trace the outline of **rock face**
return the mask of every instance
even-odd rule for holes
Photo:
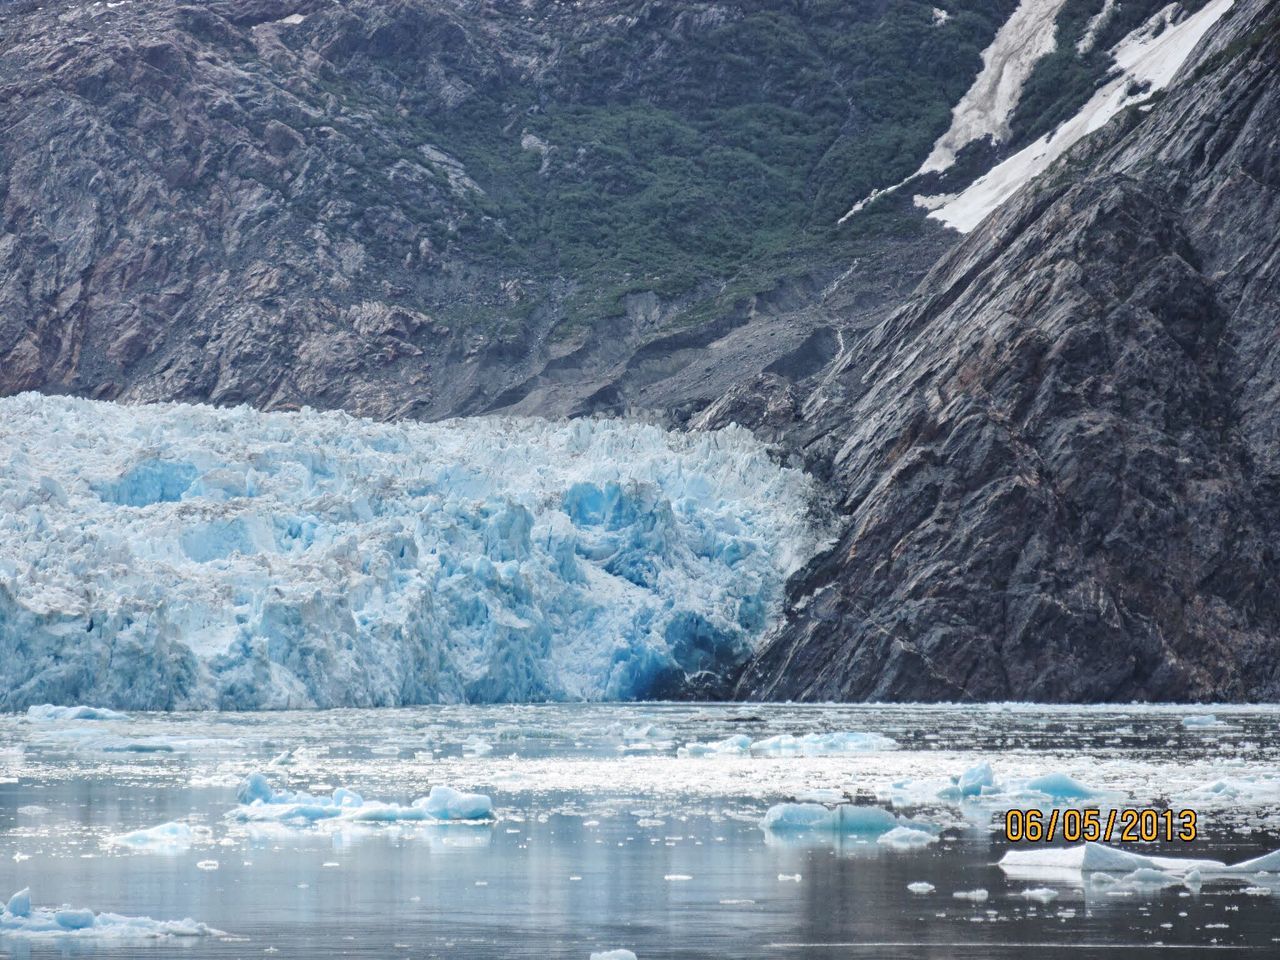
[[[967,0],[971,10],[944,31],[931,26],[928,3],[911,0],[904,15],[849,2],[801,14],[752,3],[612,0],[584,5],[476,0],[218,0],[197,4],[158,0],[102,4],[24,0],[0,8],[0,396],[31,389],[129,401],[184,400],[287,409],[305,404],[379,417],[435,418],[500,409],[549,414],[696,407],[800,346],[845,301],[867,316],[916,283],[951,239],[942,229],[917,223],[868,244],[834,225],[847,193],[908,135],[925,142],[976,67],[979,52],[1014,0]],[[847,16],[874,30],[931,38],[934,59],[957,61],[946,83],[911,84],[915,46],[900,43],[899,63],[846,36]],[[856,88],[922,91],[924,108],[880,131],[875,104]],[[864,259],[828,305],[824,292],[854,254]]]
[[[846,347],[806,394],[786,399],[799,412],[794,423],[768,429],[785,437],[837,491],[842,528],[836,544],[793,581],[786,619],[739,680],[738,694],[747,698],[949,700],[1248,700],[1280,697],[1280,137],[1280,17],[1269,0],[1242,0],[1203,42],[1168,93],[1123,115],[1011,201],[940,262],[909,303]],[[705,411],[698,424],[769,419],[757,384]]]

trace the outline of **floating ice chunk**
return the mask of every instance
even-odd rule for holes
[[[277,793],[271,786],[265,775],[259,772],[255,772],[250,774],[242,781],[237,790],[237,799],[242,804],[250,804],[257,800],[266,803],[272,802]]]
[[[978,888],[978,889],[963,891],[956,891],[952,893],[953,898],[958,899],[971,901],[977,903],[985,902],[989,898],[989,894],[986,889]]]
[[[485,756],[493,752],[493,746],[486,741],[475,735],[471,735],[463,744],[463,749],[464,755],[471,757],[476,757]]]
[[[912,849],[922,847],[937,842],[938,838],[935,834],[926,831],[908,827],[898,826],[879,836],[877,842],[888,847],[899,849]]]
[[[1131,872],[1123,876],[1120,882],[1131,887],[1144,888],[1159,888],[1182,885],[1181,879],[1161,870],[1145,867]]]
[[[263,774],[253,773],[243,780],[237,792],[240,805],[227,814],[228,818],[246,822],[313,823],[318,821],[339,819],[350,822],[381,823],[407,821],[460,821],[475,822],[488,821],[494,818],[493,804],[489,796],[461,792],[441,785],[433,786],[427,796],[415,800],[409,805],[366,800],[359,794],[345,788],[337,788],[328,796],[316,796],[307,793],[273,789]]]
[[[770,807],[761,822],[761,828],[774,833],[807,832],[820,832],[877,837],[899,828],[915,832],[927,833],[929,828],[927,824],[900,818],[881,807],[846,804],[840,804],[832,808],[816,803],[782,803]],[[902,834],[898,838],[909,843],[911,839]]]
[[[994,786],[994,772],[989,762],[984,761],[980,764],[966,770],[958,777],[957,786],[962,796],[975,796],[981,793],[984,788],[990,788]]]
[[[994,772],[989,762],[985,761],[975,766],[967,769],[957,776],[952,776],[952,783],[938,792],[938,798],[945,800],[952,801],[975,797],[995,789]]]
[[[56,706],[52,704],[32,705],[27,710],[28,719],[36,721],[98,720],[127,720],[132,719],[126,714],[109,709],[82,705],[72,706]]]
[[[190,936],[217,936],[222,932],[187,918],[176,921],[159,921],[146,917],[133,917],[110,913],[96,913],[89,909],[65,906],[58,908],[35,908],[31,906],[29,890],[24,889],[13,895],[0,915],[0,938],[52,939],[56,938],[97,939],[121,939]]]
[[[638,960],[637,955],[632,951],[625,949],[616,949],[600,952],[592,952],[588,960]]]
[[[837,804],[846,802],[848,798],[844,790],[833,788],[815,788],[797,793],[795,798],[797,802],[810,802],[826,804]]]
[[[1216,714],[1197,714],[1183,717],[1181,723],[1184,728],[1193,729],[1201,729],[1221,727],[1227,726],[1227,724],[1218,720]]]
[[[425,802],[425,809],[433,818],[441,820],[481,820],[492,819],[494,814],[492,800],[484,794],[463,793],[445,786],[433,786]]]
[[[25,917],[29,916],[31,909],[30,892],[29,888],[24,888],[11,896],[5,908],[8,913],[16,917]]]
[[[1024,898],[1046,904],[1050,902],[1058,897],[1058,892],[1052,888],[1044,887],[1032,888],[1022,890],[1019,895]]]
[[[933,884],[923,881],[916,881],[908,884],[907,889],[912,893],[918,895],[924,895],[934,892],[936,888]]]
[[[196,867],[203,871],[214,871],[219,869],[220,865],[219,861],[214,859],[205,859],[197,862]]]
[[[190,847],[194,841],[196,835],[189,824],[178,822],[167,822],[160,825],[110,837],[107,841],[108,846],[128,847],[135,850],[157,852],[180,852]]]
[[[731,736],[721,740],[707,743],[691,743],[681,747],[677,751],[677,756],[682,757],[696,758],[716,756],[748,756],[751,750],[752,742],[750,736],[740,734]]]
[[[1147,856],[1096,843],[1088,843],[1071,847],[1044,847],[1010,850],[999,860],[999,865],[1008,872],[1024,876],[1047,870],[1053,875],[1069,872],[1085,874],[1100,872],[1123,874],[1122,880],[1138,884],[1145,879],[1157,880],[1156,875],[1184,878],[1182,882],[1194,882],[1207,876],[1237,876],[1280,871],[1280,850],[1231,865],[1208,859]]]
[[[859,732],[835,732],[823,734],[809,734],[799,737],[789,734],[783,734],[752,742],[749,750],[753,755],[768,756],[799,756],[816,757],[837,756],[846,754],[897,749],[897,743],[891,739],[877,733]]]
[[[1024,785],[1026,789],[1043,794],[1052,799],[1058,800],[1083,799],[1097,796],[1099,791],[1085,785],[1065,773],[1053,772],[1028,780]]]

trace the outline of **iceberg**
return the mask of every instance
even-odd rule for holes
[[[689,743],[677,749],[677,756],[695,758],[717,756],[748,756],[751,750],[752,742],[750,736],[740,734],[728,737],[721,740],[707,743]]]
[[[925,895],[934,892],[936,888],[933,884],[925,881],[915,881],[907,884],[907,889],[912,893],[918,895]]]
[[[1007,872],[1021,876],[1044,875],[1059,876],[1066,872],[1085,874],[1098,872],[1124,874],[1123,880],[1132,884],[1163,883],[1169,877],[1243,876],[1280,871],[1280,850],[1229,865],[1221,861],[1199,858],[1182,858],[1144,855],[1097,843],[1087,843],[1070,847],[1045,847],[1009,850],[998,863]]]
[[[441,423],[378,423],[335,412],[276,413],[180,404],[134,406],[27,394],[0,399],[0,446],[7,454],[0,480],[0,711],[42,704],[98,703],[121,709],[271,709],[474,702],[647,699],[677,693],[687,678],[725,674],[750,655],[780,607],[784,582],[819,546],[809,477],[772,461],[768,449],[743,429],[683,433],[627,421],[481,418]]]
[[[135,917],[66,906],[59,908],[32,908],[28,888],[14,894],[0,913],[0,938],[48,939],[69,937],[79,939],[117,939],[222,936],[222,932],[188,918],[175,921],[160,921],[145,917]]]
[[[916,846],[936,839],[930,825],[901,818],[881,807],[844,804],[828,807],[818,803],[803,802],[777,804],[769,807],[759,826],[767,832],[779,833],[808,832],[879,837],[901,830],[887,846]],[[917,833],[928,835],[929,841],[912,836]]]
[[[197,837],[197,833],[190,825],[179,822],[168,822],[154,827],[142,829],[108,838],[107,845],[114,847],[126,847],[134,850],[173,853],[180,852],[190,847]]]
[[[600,952],[592,952],[588,960],[637,960],[637,955],[632,951],[625,949],[616,949]]]
[[[427,796],[419,798],[406,805],[368,800],[356,792],[340,787],[326,797],[274,788],[262,773],[253,773],[243,780],[237,790],[238,806],[227,814],[228,819],[251,823],[271,822],[307,825],[322,821],[335,820],[352,823],[429,822],[491,823],[496,817],[491,799],[484,794],[466,793],[441,785],[433,786]]]
[[[749,750],[753,755],[770,756],[795,756],[818,757],[838,756],[846,754],[897,749],[897,742],[880,734],[863,732],[835,732],[823,734],[809,734],[802,736],[783,734],[752,742]]]
[[[897,849],[913,849],[926,846],[937,842],[938,838],[935,834],[927,831],[905,826],[897,826],[878,837],[877,842],[882,845]]]
[[[1054,772],[1027,780],[1024,786],[1025,790],[1042,794],[1051,800],[1067,800],[1084,799],[1097,796],[1099,791],[1085,785],[1064,773]]]
[[[28,719],[35,721],[90,720],[130,720],[129,715],[113,710],[82,705],[68,706],[58,706],[51,704],[31,705],[27,711]]]

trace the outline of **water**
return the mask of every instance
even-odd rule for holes
[[[1213,947],[1235,954],[1276,956],[1280,941],[1280,876],[1138,892],[1090,885],[1076,876],[1012,877],[995,864],[1008,847],[998,827],[1011,800],[941,802],[936,795],[952,776],[986,758],[1002,782],[1058,769],[1110,794],[1105,805],[1196,807],[1202,835],[1192,844],[1163,845],[1166,852],[1235,862],[1280,847],[1280,710],[1216,708],[1220,726],[1200,731],[1181,726],[1188,709],[1104,708],[726,705],[572,705],[244,714],[145,715],[128,722],[31,722],[26,717],[0,716],[0,897],[29,884],[36,906],[72,905],[160,919],[195,918],[229,934],[224,937],[118,941],[0,939],[1,957],[587,958],[591,951],[630,948],[641,958],[1073,957],[1126,953],[1197,958]],[[493,796],[499,819],[493,826],[323,823],[307,827],[230,822],[238,780],[253,770],[265,770],[277,785],[316,791],[346,785],[378,800],[406,802],[440,783]],[[944,828],[941,842],[902,852],[855,838],[769,836],[757,826],[767,807],[816,790],[839,790],[858,802],[879,802]],[[900,748],[838,757],[677,757],[676,747],[744,732],[752,737],[837,730],[872,731],[891,737]],[[177,819],[198,827],[192,846],[165,852],[132,852],[105,845],[110,836]],[[1059,895],[1048,904],[1025,900],[1020,890],[1048,886]],[[987,889],[983,903],[956,900],[953,891]],[[906,891],[914,880],[937,888],[923,897]],[[288,749],[287,763],[268,765]]]

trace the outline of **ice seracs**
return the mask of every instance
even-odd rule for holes
[[[96,703],[131,709],[248,709],[585,699],[635,699],[674,693],[687,676],[726,673],[749,654],[778,609],[785,580],[819,545],[809,514],[811,480],[782,466],[744,429],[679,434],[641,423],[599,420],[472,419],[438,424],[370,422],[338,413],[275,413],[174,404],[133,407],[27,394],[0,400],[0,615],[0,711],[44,703]]]

